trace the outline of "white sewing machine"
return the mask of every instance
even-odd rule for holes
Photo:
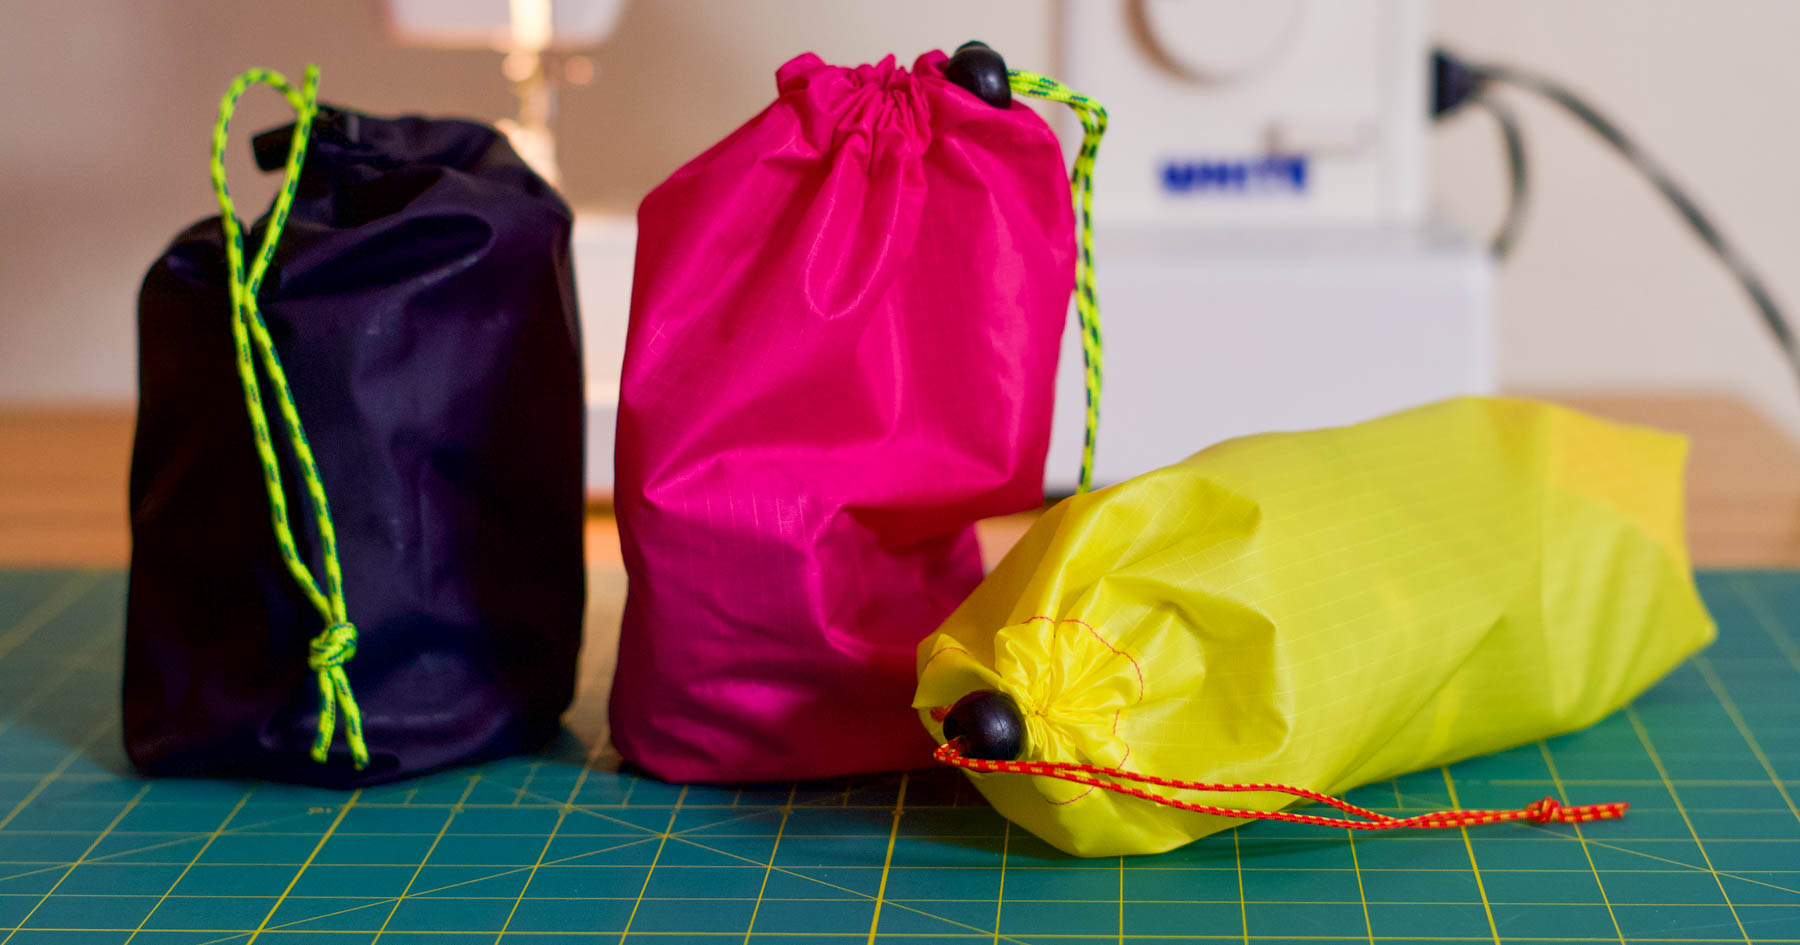
[[[1109,107],[1111,122],[1097,164],[1094,220],[1097,281],[1105,343],[1105,386],[1096,456],[1096,483],[1113,482],[1173,462],[1216,440],[1249,433],[1345,423],[1452,394],[1489,391],[1494,384],[1491,272],[1485,255],[1467,238],[1426,218],[1426,145],[1430,87],[1426,0],[1082,0],[1061,5],[1060,77]],[[1072,491],[1080,457],[1082,412],[1079,345],[1066,338],[1048,476],[1051,492]]]

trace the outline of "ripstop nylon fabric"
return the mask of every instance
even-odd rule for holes
[[[616,508],[630,583],[610,708],[613,742],[626,758],[671,781],[728,781],[804,778],[927,765],[931,746],[910,718],[914,648],[981,580],[975,521],[1040,505],[1060,337],[1067,317],[1076,253],[1073,204],[1059,144],[1048,125],[1023,103],[997,110],[944,79],[938,51],[903,69],[892,60],[846,69],[804,54],[777,71],[778,97],[764,112],[676,172],[643,201],[616,445]]]
[[[132,540],[122,697],[124,745],[135,766],[150,775],[259,777],[351,788],[537,748],[554,735],[573,691],[584,601],[582,448],[583,404],[567,204],[490,128],[464,121],[365,115],[313,102],[310,81],[298,90],[279,84],[299,114],[296,123],[258,135],[251,148],[262,171],[288,170],[278,201],[254,223],[239,224],[230,210],[180,232],[147,271],[138,301],[139,397],[130,486]],[[256,69],[235,83],[221,114],[250,82],[277,79]],[[236,239],[262,248],[247,268]]]
[[[1686,443],[1678,437],[1593,419],[1564,408],[1515,400],[1461,398],[1349,427],[1229,440],[1173,466],[1061,503],[1044,515],[978,590],[918,650],[919,681],[914,703],[926,728],[943,740],[930,712],[976,689],[999,689],[1015,698],[1026,714],[1031,760],[1089,764],[1193,782],[1286,784],[1326,794],[1586,726],[1620,707],[1713,638],[1714,628],[1695,591],[1684,547],[1681,482]],[[1061,849],[1087,857],[1159,852],[1233,825],[1232,819],[1174,809],[1057,779],[980,773],[974,783],[1002,813]],[[1275,810],[1293,802],[1287,795],[1174,793],[1201,803]]]

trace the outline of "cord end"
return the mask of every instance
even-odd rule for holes
[[[1006,64],[1002,56],[981,41],[971,40],[958,48],[943,67],[943,76],[952,83],[964,88],[991,106],[1000,109],[1009,109],[1013,100]]]
[[[1017,703],[1010,695],[994,690],[979,690],[965,695],[950,708],[941,724],[947,742],[960,745],[962,753],[968,757],[981,760],[1014,761],[1023,756],[1026,745],[1026,723]]]

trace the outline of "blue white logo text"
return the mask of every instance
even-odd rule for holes
[[[1169,193],[1200,195],[1302,194],[1307,190],[1308,173],[1306,156],[1297,154],[1272,154],[1248,159],[1175,159],[1164,162],[1162,169],[1162,189]]]

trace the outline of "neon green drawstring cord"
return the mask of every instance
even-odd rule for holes
[[[316,762],[326,762],[340,711],[345,721],[345,735],[357,770],[366,766],[369,757],[362,730],[362,718],[343,667],[356,653],[357,631],[348,618],[335,536],[326,495],[279,358],[255,298],[270,263],[296,193],[311,126],[316,112],[317,67],[308,66],[298,92],[280,73],[254,68],[235,79],[222,102],[212,141],[211,174],[220,207],[229,269],[229,284],[238,371],[261,460],[274,529],[286,567],[322,617],[325,629],[309,643],[308,666],[316,672],[320,696],[319,728],[310,754]],[[297,115],[282,183],[266,231],[250,269],[245,272],[243,236],[227,186],[223,160],[229,124],[239,98],[252,84],[267,84],[282,93]],[[264,409],[252,344],[277,395],[277,404],[309,495],[319,534],[327,583],[324,592],[299,554],[289,525],[282,479]]]
[[[239,373],[270,500],[271,518],[285,564],[327,625],[309,646],[308,664],[317,674],[321,703],[318,731],[311,753],[316,762],[326,761],[340,711],[345,719],[345,735],[358,770],[369,762],[360,713],[343,667],[356,653],[357,630],[348,619],[334,529],[325,492],[283,369],[256,300],[295,195],[315,112],[318,69],[310,65],[298,92],[280,73],[254,68],[235,79],[222,102],[213,138],[211,172],[220,207],[230,274],[230,294]],[[255,260],[245,272],[242,232],[226,182],[223,160],[228,126],[238,100],[252,83],[272,86],[290,102],[297,115],[281,188]],[[1008,74],[1014,92],[1069,104],[1084,127],[1083,141],[1070,180],[1078,215],[1077,308],[1082,336],[1087,404],[1084,444],[1078,491],[1090,490],[1102,378],[1102,347],[1092,261],[1091,205],[1093,164],[1108,120],[1103,106],[1046,76],[1015,70]],[[310,497],[320,537],[327,584],[323,592],[298,553],[288,521],[284,489],[262,401],[256,367],[257,355],[276,392],[281,415]]]
[[[1091,489],[1102,382],[1102,344],[1097,297],[1095,292],[1091,216],[1093,169],[1099,145],[1107,125],[1107,111],[1099,103],[1046,76],[1018,70],[1008,70],[1009,85],[1013,92],[1067,104],[1076,114],[1083,128],[1083,139],[1071,173],[1071,185],[1077,213],[1078,253],[1076,276],[1076,303],[1081,332],[1085,370],[1086,406],[1085,435],[1077,493],[1085,493]]]

